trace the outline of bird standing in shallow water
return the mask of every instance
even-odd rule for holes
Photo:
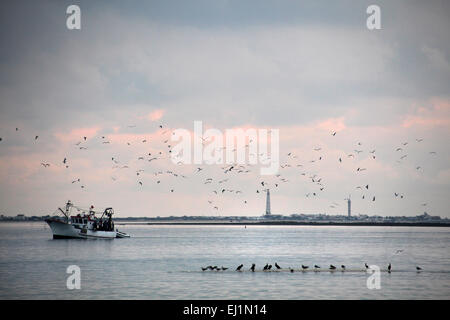
[[[370,268],[369,267],[367,263],[365,263],[365,264],[366,269]]]
[[[342,271],[346,270],[345,269],[345,265],[341,265]]]
[[[421,267],[417,266],[416,265],[416,270],[419,271],[423,270],[422,269]]]
[[[391,263],[389,263],[388,267],[388,271],[390,274],[391,270]]]
[[[255,264],[253,263],[251,268],[250,269],[253,273],[255,270]]]
[[[277,269],[281,269],[281,268],[277,263],[276,261],[275,266]]]
[[[309,268],[309,266],[302,265],[302,269],[305,270]]]
[[[243,264],[240,264],[236,269],[236,271],[240,271],[243,266]]]
[[[332,265],[331,264],[329,269],[331,270],[335,270],[336,268],[336,267]]]

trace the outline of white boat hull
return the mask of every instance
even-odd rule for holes
[[[116,231],[97,231],[86,229],[79,229],[74,227],[76,226],[61,221],[53,220],[47,220],[46,222],[48,223],[52,231],[54,239],[66,239],[70,238],[91,239],[111,239],[116,238]]]

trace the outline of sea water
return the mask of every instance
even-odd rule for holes
[[[120,230],[130,234],[131,238],[108,240],[53,240],[50,228],[43,222],[0,222],[0,299],[287,299],[291,300],[306,299],[450,299],[450,228],[440,227],[317,226],[229,226],[131,225],[117,226]],[[379,288],[368,288],[368,279],[373,275],[365,272],[364,263],[380,267]],[[80,289],[69,289],[67,267],[77,265],[80,271]],[[264,265],[272,263],[273,268],[276,261],[283,269],[294,268],[296,272],[260,272]],[[300,272],[302,264],[311,268],[316,264],[325,270],[321,272]],[[225,271],[201,271],[208,265],[230,268]],[[337,269],[334,273],[327,270],[330,264],[336,265]],[[252,263],[256,264],[256,272],[248,271]],[[234,271],[240,263],[244,265],[241,272]],[[383,272],[392,263],[392,273]],[[341,264],[351,271],[341,272]],[[416,273],[416,266],[420,266],[424,271]]]

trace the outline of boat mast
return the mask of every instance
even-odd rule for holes
[[[66,204],[66,208],[65,208],[66,210],[64,211],[60,208],[58,208],[66,218],[67,222],[69,220],[70,208],[72,205],[72,204],[69,199],[69,201]]]

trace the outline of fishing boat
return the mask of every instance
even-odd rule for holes
[[[114,228],[114,223],[112,217],[115,211],[111,208],[107,208],[102,212],[96,212],[93,205],[87,210],[76,206],[69,200],[65,206],[65,210],[58,208],[58,212],[63,214],[60,216],[55,216],[45,220],[51,228],[53,235],[53,239],[65,239],[69,238],[88,239],[103,239],[126,238],[131,236]],[[73,210],[77,210],[78,214],[74,214]],[[95,216],[97,215],[101,213],[101,217]]]

